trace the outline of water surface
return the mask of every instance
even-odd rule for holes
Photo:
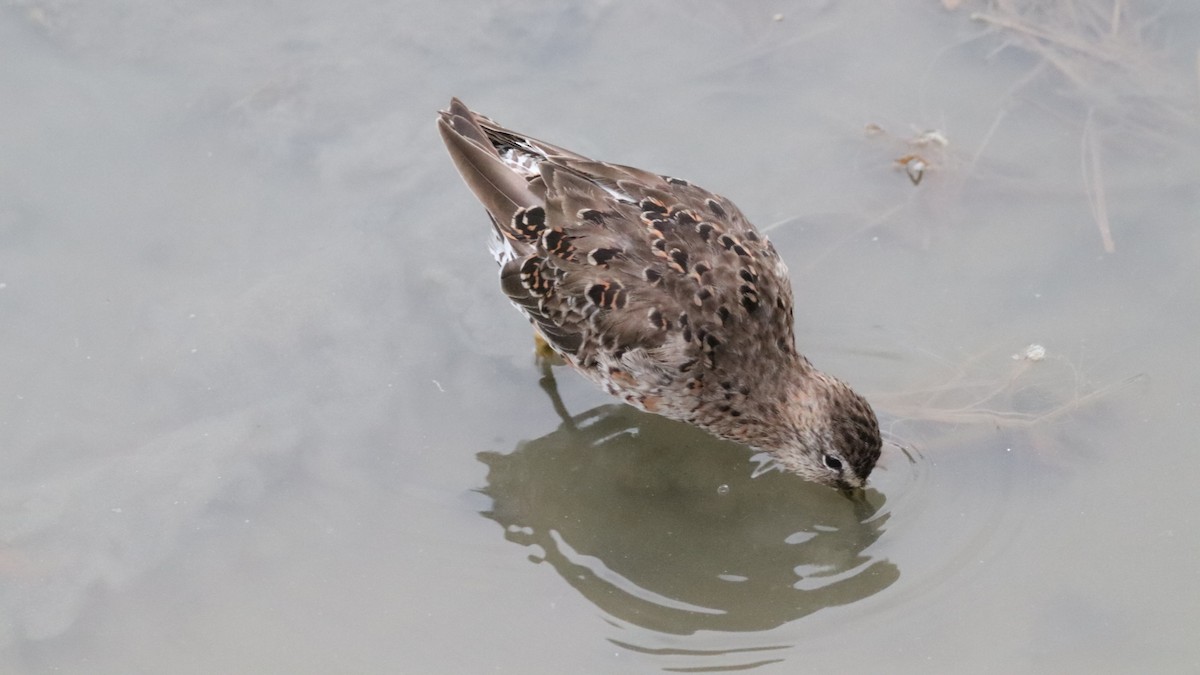
[[[13,673],[648,672],[754,668],[761,672],[1182,671],[1200,669],[1197,470],[1200,213],[1200,13],[1188,2],[1021,2],[795,3],[435,2],[150,3],[11,0],[0,5],[0,567],[0,670]],[[755,477],[748,451],[616,404],[568,371],[557,372],[565,420],[543,390],[528,327],[501,296],[487,246],[487,220],[453,171],[433,127],[434,113],[454,94],[505,124],[598,157],[685,177],[735,200],[770,236],[793,271],[801,351],[873,400],[893,441],[860,504],[778,473]]]

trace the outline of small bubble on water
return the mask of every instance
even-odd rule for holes
[[[722,496],[726,495],[730,492],[730,488],[728,484],[720,484],[717,489],[717,494]]]

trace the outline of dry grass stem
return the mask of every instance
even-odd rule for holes
[[[1062,359],[1049,359],[1050,363],[1034,359],[1020,358],[1016,366],[1006,377],[970,377],[967,372],[980,368],[974,365],[983,357],[976,357],[958,366],[948,379],[940,383],[893,394],[873,397],[895,418],[886,432],[894,437],[894,426],[907,422],[928,422],[958,426],[971,425],[986,425],[991,427],[1027,429],[1063,417],[1097,403],[1142,378],[1137,376],[1098,388],[1087,388],[1075,366]],[[1020,410],[1016,404],[1016,400],[1030,397],[1040,399],[1059,399],[1059,403],[1043,406],[1038,410]],[[1069,393],[1061,390],[1064,385],[1069,386]]]
[[[1170,72],[1169,60],[1143,38],[1159,17],[1139,5],[1136,9],[1124,0],[991,0],[985,10],[971,14],[971,18],[988,26],[1004,38],[997,51],[1015,47],[1035,55],[1061,75],[1072,86],[1066,93],[1082,100],[1102,118],[1135,128],[1161,129],[1166,125],[1194,126],[1197,121],[1180,86],[1179,74]]]
[[[1016,33],[1075,51],[1100,61],[1111,63],[1121,63],[1121,55],[1112,53],[1069,34],[1053,33],[1048,30],[1026,23],[1016,18],[978,12],[971,15],[972,19],[1012,31]],[[1039,46],[1034,41],[1033,46]]]
[[[1082,138],[1081,158],[1084,186],[1096,225],[1099,229],[1104,252],[1111,254],[1115,252],[1115,245],[1112,236],[1100,157],[1100,147],[1092,115],[1090,113],[1085,123]]]

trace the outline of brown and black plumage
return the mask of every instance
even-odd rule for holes
[[[781,467],[813,481],[841,488],[862,487],[880,455],[881,443],[876,417],[867,402],[840,381],[815,369],[794,347],[792,293],[786,268],[772,244],[726,199],[685,181],[625,166],[599,162],[504,128],[455,101],[440,115],[438,126],[457,169],[491,216],[496,235],[494,251],[501,266],[501,287],[556,353],[586,377],[638,408],[697,425],[720,437],[769,452]]]

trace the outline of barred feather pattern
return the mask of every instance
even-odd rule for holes
[[[455,100],[438,122],[454,163],[491,216],[502,289],[554,351],[578,371],[614,395],[639,408],[697,425],[719,436],[772,452],[781,466],[811,480],[845,488],[861,487],[879,455],[878,425],[869,405],[847,386],[817,370],[795,349],[793,299],[787,269],[776,250],[731,201],[681,179],[598,161],[506,129]]]

